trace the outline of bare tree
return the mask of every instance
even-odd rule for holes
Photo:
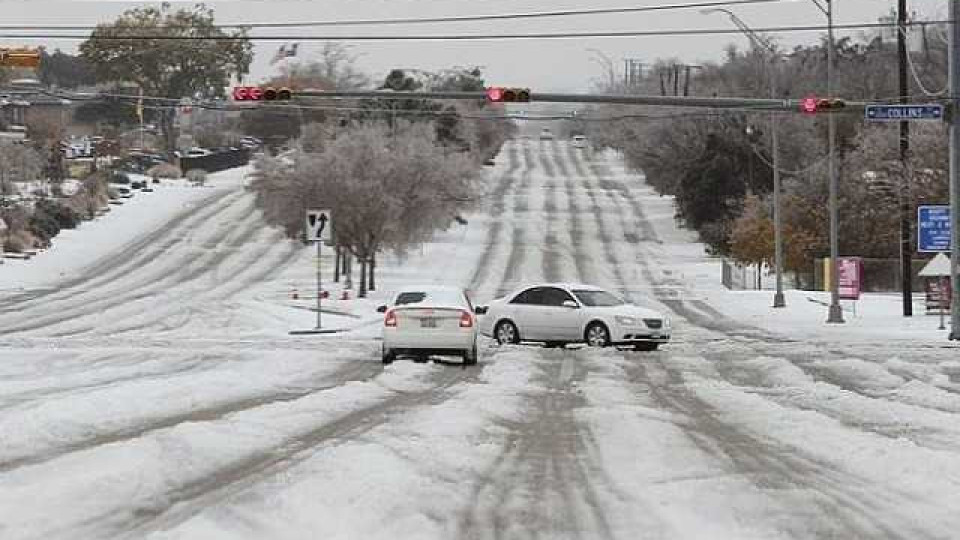
[[[251,189],[256,190],[258,203],[268,221],[283,226],[289,236],[298,236],[302,230],[304,209],[314,205],[322,205],[333,209],[333,229],[337,244],[347,249],[360,263],[360,296],[364,296],[373,278],[366,275],[376,254],[385,250],[401,251],[428,238],[437,230],[449,226],[456,215],[475,201],[479,166],[468,154],[449,152],[435,141],[435,132],[429,124],[400,124],[396,138],[385,125],[362,125],[354,127],[335,139],[326,140],[321,153],[297,151],[292,159],[264,158],[257,162]]]

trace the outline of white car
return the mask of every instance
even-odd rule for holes
[[[587,147],[587,138],[582,135],[575,135],[572,139],[572,143],[575,148],[583,149]]]
[[[554,138],[553,134],[549,128],[543,128],[540,133],[540,140],[551,140]]]
[[[562,346],[568,343],[584,342],[591,346],[632,346],[638,350],[655,350],[661,344],[669,342],[671,334],[670,320],[657,311],[629,304],[617,295],[598,287],[584,284],[547,283],[524,287],[505,297],[492,301],[486,308],[481,307],[476,311],[483,314],[481,332],[501,343],[519,343],[523,341],[544,342],[548,346]]]
[[[418,287],[407,287],[397,293],[390,305],[380,306],[377,311],[384,313],[383,331],[382,362],[389,365],[400,355],[411,355],[422,359],[431,354],[460,356],[466,366],[476,364],[478,359],[477,344],[477,321],[473,306],[464,289],[431,285]]]

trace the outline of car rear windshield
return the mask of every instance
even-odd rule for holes
[[[452,305],[459,306],[464,304],[464,299],[462,293],[452,290],[436,290],[434,291],[407,291],[399,293],[394,304],[398,306],[412,304],[445,305]]]
[[[593,307],[614,306],[621,305],[625,302],[616,296],[606,291],[594,290],[575,290],[574,293],[581,303],[587,306]]]

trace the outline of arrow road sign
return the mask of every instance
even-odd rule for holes
[[[331,232],[332,228],[329,223],[332,219],[332,215],[329,209],[308,209],[306,212],[306,228],[308,241],[320,241],[329,243],[332,237]]]
[[[871,121],[903,121],[918,120],[939,121],[943,119],[944,115],[944,106],[940,104],[914,104],[910,105],[867,105],[865,108],[865,119]]]

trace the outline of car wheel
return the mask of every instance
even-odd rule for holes
[[[607,347],[610,343],[610,334],[608,328],[602,323],[597,322],[589,324],[585,332],[585,340],[588,345],[594,347]]]
[[[495,332],[495,338],[499,344],[515,344],[520,342],[520,337],[519,332],[516,326],[513,322],[506,320],[508,321],[502,321],[497,324]]]
[[[639,343],[635,344],[634,349],[636,351],[654,351],[658,349],[659,343],[643,342],[645,343]]]
[[[471,350],[465,350],[462,355],[464,365],[473,365],[477,364],[478,358],[478,350],[475,344]]]
[[[384,349],[382,351],[382,363],[385,365],[389,365],[395,360],[395,354],[392,350]]]

